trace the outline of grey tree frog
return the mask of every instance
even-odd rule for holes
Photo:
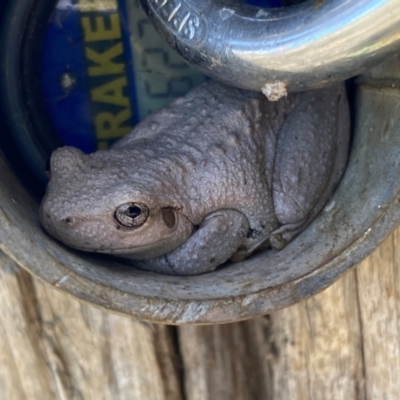
[[[50,179],[40,210],[40,222],[48,233],[68,246],[85,251],[107,253],[138,261],[134,264],[145,269],[168,274],[190,275],[212,271],[227,260],[239,261],[251,255],[255,250],[270,246],[280,250],[311,222],[330,198],[345,168],[349,141],[349,110],[344,85],[338,84],[326,88],[290,94],[276,102],[270,102],[260,93],[245,91],[211,81],[193,90],[167,107],[148,117],[110,149],[87,155],[75,148],[65,147],[56,150],[51,156]]]

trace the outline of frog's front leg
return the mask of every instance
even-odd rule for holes
[[[247,218],[239,211],[232,209],[223,209],[212,213],[205,218],[199,227],[185,243],[175,250],[159,258],[138,262],[137,264],[140,268],[168,274],[183,275],[194,275],[212,271],[231,257],[239,247],[246,237],[249,230],[249,224]]]

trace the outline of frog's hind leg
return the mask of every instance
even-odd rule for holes
[[[272,188],[275,211],[280,227],[271,234],[269,241],[272,247],[279,249],[283,247],[306,227],[322,209],[331,196],[343,173],[347,161],[349,137],[349,112],[344,84],[337,84],[328,88],[310,91],[299,94],[298,103],[284,122],[278,136],[277,149],[275,158]]]

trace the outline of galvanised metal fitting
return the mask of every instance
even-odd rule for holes
[[[225,83],[245,89],[263,91],[272,98],[284,95],[286,90],[299,91],[323,86],[332,82],[355,76],[378,61],[385,55],[400,47],[400,0],[310,0],[292,7],[269,9],[255,7],[236,0],[141,0],[143,7],[161,35],[191,64],[206,74]]]
[[[343,178],[330,202],[311,225],[281,251],[264,251],[245,260],[206,274],[194,276],[171,276],[153,273],[128,266],[115,258],[71,250],[47,236],[37,223],[38,204],[12,174],[2,152],[0,154],[0,249],[34,275],[63,291],[102,308],[149,321],[173,324],[203,324],[232,322],[263,315],[306,298],[324,289],[366,256],[391,232],[400,224],[400,137],[399,133],[400,119],[400,56],[387,60],[359,78],[356,87],[353,143],[348,165]]]

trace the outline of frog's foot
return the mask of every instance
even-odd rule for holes
[[[224,209],[214,212],[206,217],[199,227],[185,243],[175,250],[161,257],[155,259],[137,262],[137,265],[141,268],[171,275],[194,275],[212,271],[231,257],[240,246],[245,239],[249,229],[249,224],[247,218],[239,211],[232,209]]]
[[[311,222],[312,218],[306,218],[296,223],[288,224],[281,226],[271,233],[268,239],[271,248],[277,250],[281,250],[291,241],[302,231],[304,230],[307,225]]]
[[[145,270],[159,273],[169,275],[176,275],[176,273],[173,268],[174,267],[170,265],[166,256],[162,256],[157,258],[146,260],[134,261],[134,265],[139,268]]]

